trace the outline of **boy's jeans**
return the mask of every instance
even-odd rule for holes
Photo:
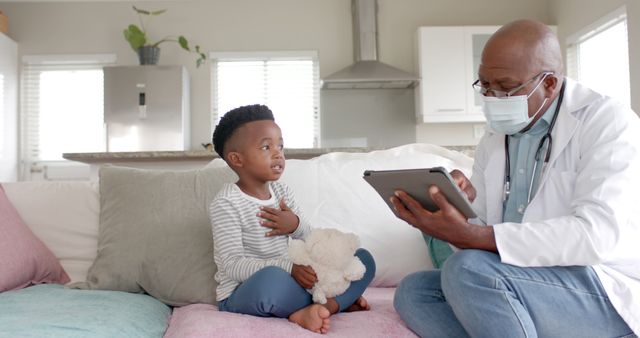
[[[395,294],[394,305],[397,311],[410,328],[422,337],[488,337],[492,338],[509,337],[636,337],[610,303],[593,269],[589,267],[559,267],[525,268],[501,263],[497,254],[479,250],[462,250],[448,258],[442,270],[422,271],[408,276],[400,283]]]
[[[313,303],[311,294],[297,283],[287,271],[275,266],[269,266],[258,271],[236,288],[232,295],[217,304],[221,311],[232,312],[264,317],[274,316],[287,319],[292,313]],[[362,279],[353,282],[345,292],[335,298],[342,311],[354,303],[363,293],[375,275],[376,266],[373,258],[367,250],[361,248],[356,251],[355,256],[359,258],[367,270]]]

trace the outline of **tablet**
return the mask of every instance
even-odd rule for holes
[[[437,186],[444,194],[449,202],[455,206],[460,212],[468,218],[473,218],[477,217],[471,206],[466,194],[462,192],[448,172],[442,167],[432,167],[434,168],[387,170],[369,170],[365,171],[363,177],[379,194],[391,209],[395,213],[396,213],[390,199],[396,190],[402,190],[409,194],[422,205],[425,209],[433,212],[439,209],[428,193],[428,188],[432,185]]]

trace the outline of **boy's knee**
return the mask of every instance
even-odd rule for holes
[[[265,278],[281,278],[285,276],[291,276],[288,272],[281,268],[277,266],[266,266],[255,273],[256,277]]]
[[[263,311],[271,311],[271,307],[282,303],[291,297],[291,289],[297,285],[295,281],[287,271],[279,267],[273,266],[268,266],[256,272],[254,275],[256,279],[253,285],[257,286],[254,295],[259,306],[263,307]]]
[[[366,269],[365,274],[363,278],[366,278],[372,280],[375,275],[376,270],[376,266],[375,261],[373,257],[370,252],[362,248],[356,250],[355,256],[358,257],[365,267]]]
[[[279,267],[275,266],[268,266],[261,269],[254,274],[255,283],[252,285],[257,286],[258,299],[264,296],[279,298],[277,294],[279,289],[287,289],[273,286],[285,286],[289,284],[292,279],[291,274]]]

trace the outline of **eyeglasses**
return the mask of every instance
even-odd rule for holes
[[[485,96],[490,92],[492,92],[494,96],[498,98],[509,97],[516,93],[541,76],[545,76],[550,75],[555,73],[551,71],[542,71],[529,80],[518,86],[510,90],[506,91],[496,90],[491,88],[485,87],[480,84],[480,79],[477,79],[472,85],[475,91],[484,96]]]

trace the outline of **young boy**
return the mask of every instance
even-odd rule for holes
[[[237,183],[225,185],[212,202],[210,209],[214,243],[214,259],[218,269],[215,278],[218,283],[216,295],[220,310],[266,317],[271,316],[285,318],[317,333],[327,333],[330,315],[339,311],[368,310],[369,306],[361,295],[375,275],[375,264],[371,255],[365,249],[359,249],[356,254],[366,267],[366,273],[361,280],[353,282],[344,294],[330,300],[323,305],[313,303],[311,295],[307,292],[317,280],[316,274],[311,267],[293,264],[288,257],[288,237],[299,239],[305,238],[310,231],[310,225],[301,214],[295,203],[292,191],[285,185],[277,181],[283,173],[285,165],[282,134],[269,108],[260,104],[235,108],[223,116],[213,134],[214,149],[239,176]]]

